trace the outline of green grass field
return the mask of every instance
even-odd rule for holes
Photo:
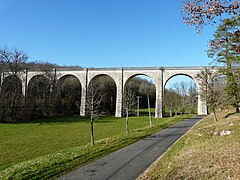
[[[26,123],[0,124],[0,179],[25,177],[26,179],[30,178],[49,178],[55,176],[60,173],[64,173],[82,164],[102,156],[147,136],[163,128],[171,125],[183,119],[190,117],[192,115],[185,115],[171,118],[167,118],[159,119],[159,124],[157,124],[157,120],[153,118],[154,128],[148,128],[149,124],[149,121],[147,116],[136,118],[138,117],[130,117],[129,123],[130,131],[129,135],[125,133],[125,118],[105,117],[95,121],[94,125],[96,145],[93,148],[90,144],[90,126],[89,119],[76,116],[62,117],[40,120],[33,122]],[[75,153],[73,158],[73,152]]]

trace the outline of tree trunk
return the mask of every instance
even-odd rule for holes
[[[128,116],[129,112],[128,114],[128,108],[126,108],[126,133],[129,133],[129,129],[128,120]]]
[[[215,108],[212,108],[214,117],[215,122],[218,122],[217,116],[216,115]]]
[[[93,119],[94,111],[94,105],[93,107],[94,101],[93,96],[92,94],[91,105],[91,124],[90,122],[91,126],[91,144],[94,145],[94,129],[93,125],[94,117]]]
[[[147,94],[148,105],[149,115],[150,127],[152,127],[152,122],[151,111],[150,106],[149,95]]]
[[[169,107],[169,116],[172,117],[172,107]]]
[[[236,107],[236,113],[240,113],[240,107]]]
[[[194,114],[194,108],[192,106],[191,110],[191,114]]]
[[[174,111],[176,112],[174,112],[176,117],[177,115],[177,109],[176,107]]]
[[[90,126],[91,130],[91,145],[94,145],[94,131],[93,122],[93,118],[91,116],[91,123],[90,124],[91,128]]]
[[[192,102],[191,101],[190,109],[190,113],[193,114],[194,114],[194,106]]]

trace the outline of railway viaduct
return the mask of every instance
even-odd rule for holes
[[[135,76],[139,75],[143,75],[147,76],[152,79],[156,88],[155,117],[163,118],[163,111],[164,103],[163,105],[164,93],[164,88],[169,79],[177,75],[185,75],[193,79],[197,86],[198,91],[200,91],[200,80],[195,76],[203,70],[203,67],[141,67],[139,68],[135,67],[133,68],[65,68],[53,69],[53,72],[57,73],[56,80],[56,85],[61,87],[61,85],[67,77],[72,76],[76,77],[79,81],[81,85],[81,106],[80,115],[85,117],[85,110],[87,90],[90,81],[97,77],[101,76],[106,75],[112,78],[116,85],[116,106],[115,117],[122,117],[122,107],[124,88],[128,80]],[[29,82],[36,76],[45,74],[41,71],[33,71],[29,70],[22,74],[20,78],[22,85],[22,93],[26,96],[28,88]],[[207,107],[205,102],[204,102],[199,95],[198,100],[198,114],[203,115],[207,114]],[[3,81],[10,74],[2,73],[1,78]]]

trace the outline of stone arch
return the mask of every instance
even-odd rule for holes
[[[138,76],[145,76],[151,79],[154,83],[156,86],[157,81],[157,77],[159,76],[156,76],[156,72],[140,72],[142,71],[138,72],[130,72],[132,71],[128,72],[126,72],[128,71],[124,72],[123,87],[125,87],[125,84],[132,78]]]
[[[125,83],[130,77],[138,75],[144,75],[152,79],[155,85],[156,91],[155,116],[156,117],[162,117],[162,87],[163,69],[161,68],[132,68],[128,68],[123,70],[123,85],[125,85]]]
[[[103,98],[101,103],[103,107],[103,111],[110,114],[116,114],[117,105],[116,100],[117,102],[117,86],[116,82],[113,77],[112,78],[109,74],[105,74],[101,73],[94,76],[89,80],[87,90],[88,88],[87,96],[90,97],[89,94],[93,85],[96,90],[96,87],[98,92],[103,94]],[[101,82],[98,82],[97,79],[99,79],[99,77]],[[92,82],[93,84],[91,84]]]
[[[40,96],[38,97],[43,98],[43,96],[46,96],[46,94],[42,94],[42,93],[46,93],[50,91],[50,84],[49,79],[44,75],[42,75],[38,74],[40,75],[35,75],[32,77],[31,78],[28,82],[27,91],[27,96],[28,98],[34,96]]]
[[[185,73],[178,73],[174,74],[169,77],[164,81],[166,82],[163,82],[163,87],[164,89],[167,83],[168,81],[169,83],[169,80],[175,77],[180,75],[181,76],[186,76],[190,78],[196,83],[197,87],[198,88],[199,88],[199,84],[196,78],[189,74]]]
[[[193,114],[196,109],[197,105],[198,84],[194,78],[191,75],[182,73],[177,73],[168,78],[163,86],[164,91],[163,95],[164,109],[164,115],[168,114],[169,116],[173,116],[173,112],[176,116],[177,113],[191,113]],[[171,87],[170,90],[167,86],[168,82],[172,80],[176,77],[180,76],[180,80],[179,78],[177,82],[175,78],[174,85],[176,82],[178,86],[174,86],[174,88]],[[181,102],[179,105],[177,101],[174,100],[178,99],[179,97]]]
[[[114,81],[115,85],[117,84],[116,78],[110,74],[108,73],[98,73],[100,74],[95,74],[91,76],[90,77],[88,80],[88,85],[86,86],[89,86],[90,82],[95,79],[99,77],[103,77],[106,76],[110,78]]]
[[[1,92],[6,91],[10,91],[14,90],[20,93],[22,93],[22,82],[18,76],[12,74],[10,75],[9,75],[3,78],[2,86],[1,91]]]
[[[51,94],[52,96],[51,90],[51,86],[48,78],[45,76],[41,74],[36,75],[32,76],[28,83],[26,94],[26,98],[25,105],[26,103],[27,112],[29,116],[29,118],[37,118],[48,117],[48,116],[53,114],[54,110],[54,108],[51,102]]]
[[[198,115],[206,115],[207,113],[207,109],[206,102],[200,97],[199,93],[201,89],[200,86],[200,82],[198,78],[197,80],[197,74],[200,73],[201,69],[195,70],[191,70],[185,69],[187,70],[180,69],[182,70],[173,70],[166,73],[164,78],[163,79],[163,88],[164,88],[167,82],[173,77],[179,75],[183,75],[191,78],[196,84],[197,89],[198,93],[198,101],[197,105],[198,107],[197,109]]]
[[[76,78],[78,81],[80,86],[82,87],[82,84],[78,77],[72,74],[66,74],[62,76],[58,79],[56,87],[57,89],[57,95],[58,97],[58,93],[59,89],[67,78],[72,77]]]
[[[11,74],[6,77],[4,77],[2,84],[0,95],[0,121],[14,121],[20,117],[21,113],[22,106],[24,101],[24,97],[22,91],[22,83],[19,77],[15,75]]]
[[[146,73],[137,73],[135,74],[134,74],[126,78],[126,79],[123,83],[123,87],[125,87],[128,82],[133,78],[137,76],[145,76],[149,78],[153,81],[154,84],[156,84],[154,77],[153,77],[150,75]]]
[[[58,113],[60,113],[69,114],[67,113],[73,114],[77,112],[77,110],[80,114],[81,110],[81,99],[82,89],[82,85],[78,77],[72,74],[65,74],[59,78],[56,84],[56,97],[57,109]]]
[[[144,76],[150,79],[151,79],[152,82],[154,86],[154,92],[149,93],[151,94],[149,100],[150,98],[150,103],[151,107],[157,108],[156,107],[156,103],[157,91],[156,83],[153,77],[147,73],[136,73],[134,74],[133,74],[126,79],[123,85],[123,100],[125,95],[125,94],[127,90],[128,89],[126,89],[128,85],[131,81],[131,79],[132,81],[134,77],[135,78],[139,76]],[[142,96],[148,93],[143,90],[139,90],[139,89],[137,90],[139,94],[137,94],[137,96],[141,97],[141,101],[143,102],[139,104],[141,108],[141,104],[143,105],[144,108],[147,108],[148,105],[147,100],[147,96]],[[141,87],[142,84],[139,84],[138,88]],[[155,114],[157,111],[155,108]],[[142,79],[144,78],[139,77]],[[138,105],[139,103],[139,102],[137,103]],[[137,81],[136,82],[137,84]],[[152,88],[151,89],[152,91]]]

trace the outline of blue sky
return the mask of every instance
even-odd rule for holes
[[[214,31],[214,27],[208,26],[199,35],[194,29],[186,25],[182,21],[180,12],[181,8],[180,0],[92,0],[0,0],[0,18],[1,22],[0,31],[0,48],[5,47],[23,49],[29,56],[30,61],[40,61],[54,63],[61,65],[78,65],[84,67],[145,67],[168,66],[197,66],[208,65],[210,61],[206,56],[207,43],[211,38]]]

